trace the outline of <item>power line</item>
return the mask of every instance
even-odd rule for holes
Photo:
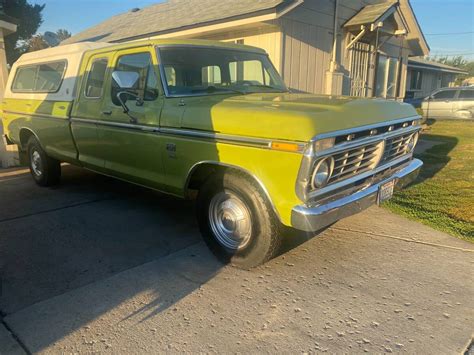
[[[433,53],[429,55],[434,56],[445,56],[443,57],[456,56],[473,55],[474,55],[474,52],[467,52],[463,53]]]
[[[473,34],[474,32],[474,31],[469,31],[471,32],[462,32],[444,33],[437,33],[425,34],[425,36],[436,36],[453,35],[458,35]]]

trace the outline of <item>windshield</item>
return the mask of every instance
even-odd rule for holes
[[[163,74],[165,78],[164,83],[167,87],[168,95],[177,96],[236,93],[243,94],[259,92],[287,92],[286,86],[270,61],[267,55],[223,48],[183,47],[158,48],[160,56]]]

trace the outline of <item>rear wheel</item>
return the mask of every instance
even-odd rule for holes
[[[283,229],[269,202],[258,186],[243,173],[232,171],[227,171],[208,180],[200,190],[197,203],[197,212],[200,229],[206,243],[216,256],[225,263],[230,263],[245,269],[253,268],[266,262],[275,256],[280,248]]]
[[[60,162],[59,161],[48,156],[41,146],[36,138],[33,135],[28,142],[27,148],[29,160],[29,165],[31,174],[36,183],[41,186],[50,186],[58,184],[60,180],[61,172]]]

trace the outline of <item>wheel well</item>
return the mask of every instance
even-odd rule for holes
[[[34,133],[28,129],[22,129],[20,132],[19,136],[20,138],[20,147],[22,150],[26,150],[27,148],[27,144],[31,136],[34,136]]]
[[[208,163],[202,163],[194,167],[190,173],[185,187],[186,193],[190,190],[200,190],[201,186],[213,175],[218,174],[222,174],[225,172],[234,172],[246,175],[250,180],[255,182],[258,187],[263,188],[258,180],[251,174],[247,171],[238,167],[228,165],[224,165],[217,163],[210,162]]]
[[[190,173],[188,177],[187,183],[185,187],[187,193],[190,190],[200,190],[201,186],[205,183],[210,176],[219,173],[223,173],[231,168],[229,167],[211,163],[203,163],[194,167]]]
[[[196,193],[207,180],[214,174],[222,174],[225,172],[234,172],[242,174],[249,178],[249,180],[254,182],[257,187],[261,190],[267,199],[279,221],[281,222],[280,216],[276,209],[270,196],[262,183],[254,176],[246,170],[233,166],[210,162],[207,162],[196,165],[191,171],[185,186],[185,193],[187,197],[192,198],[196,196]]]

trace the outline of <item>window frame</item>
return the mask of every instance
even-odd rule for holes
[[[113,82],[112,73],[116,71],[120,61],[124,57],[137,55],[144,54],[148,54],[150,59],[149,66],[153,72],[156,77],[157,81],[157,96],[152,100],[142,98],[144,103],[149,102],[155,102],[160,96],[160,91],[159,84],[163,85],[161,77],[161,68],[158,74],[154,68],[153,55],[152,51],[145,48],[141,48],[142,50],[135,51],[137,48],[132,47],[123,51],[118,51],[115,56],[112,62],[113,63],[113,67],[109,75],[110,79],[107,85],[109,91],[108,93],[110,97],[111,103],[116,107],[120,107],[120,104],[115,104],[112,93],[113,91]],[[146,88],[148,83],[148,79],[150,72],[150,68],[147,72],[147,79],[146,77],[144,92],[146,92]],[[133,51],[128,52],[132,49]]]
[[[166,75],[162,59],[161,53],[161,49],[172,48],[195,48],[212,49],[216,49],[215,46],[203,45],[181,44],[165,44],[163,45],[158,45],[154,47],[157,56],[160,76],[160,79],[165,97],[166,98],[179,98],[194,97],[211,96],[207,93],[185,94],[170,94],[166,79]],[[216,47],[220,49],[236,50],[253,54],[259,54],[267,57],[270,65],[277,74],[279,75],[286,90],[288,89],[284,80],[272,61],[269,54],[265,52],[261,52],[243,49],[237,49],[221,47]]]
[[[467,98],[461,97],[462,93],[465,92],[473,92],[474,94],[474,88],[472,89],[460,89],[458,95],[458,100],[463,101],[469,101],[474,100],[474,97],[470,98],[469,97]]]
[[[84,89],[83,94],[84,98],[95,100],[99,100],[103,98],[106,88],[107,79],[110,69],[108,65],[110,61],[108,57],[99,57],[91,59],[90,63],[90,69],[88,73],[87,77],[84,83]],[[101,96],[97,97],[87,96],[87,84],[89,80],[92,70],[92,68],[95,63],[96,62],[101,60],[105,60],[107,63],[106,72],[105,70],[102,92]]]
[[[458,89],[451,89],[447,88],[449,89],[442,89],[437,91],[431,95],[432,99],[432,101],[452,101],[457,99],[458,95]],[[454,93],[452,98],[436,98],[435,95],[442,93],[444,92],[452,92]]]
[[[31,64],[21,65],[16,68],[15,75],[10,88],[11,92],[15,93],[42,94],[51,94],[58,93],[61,89],[68,67],[68,59],[59,59],[61,60],[56,60],[45,62],[40,62]],[[58,88],[55,90],[47,90],[35,91],[34,89],[30,90],[19,90],[14,88],[18,78],[19,70],[26,68],[37,67],[35,81],[35,87],[36,85],[37,76],[40,66],[43,65],[53,64],[54,63],[64,63],[64,67],[60,82]]]
[[[409,90],[412,91],[422,91],[423,79],[424,74],[422,69],[415,69],[411,71],[410,84]],[[412,85],[414,77],[415,79],[415,83],[417,83],[420,85],[413,87]],[[415,74],[419,74],[419,79],[416,75],[415,77],[413,75]]]

